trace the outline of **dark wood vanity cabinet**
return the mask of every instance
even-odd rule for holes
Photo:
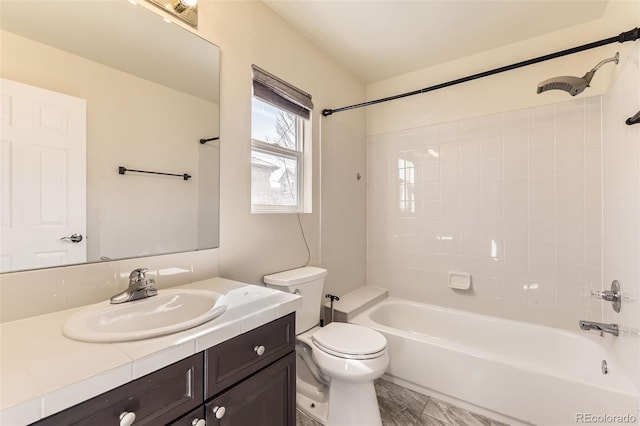
[[[37,422],[32,426],[88,425],[92,426],[132,424],[136,426],[148,425],[199,426],[223,425],[228,426],[295,426],[295,372],[294,334],[295,314],[292,313],[178,362]],[[134,423],[126,422],[132,417],[131,412],[135,415]]]

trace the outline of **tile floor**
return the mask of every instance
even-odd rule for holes
[[[470,426],[508,426],[505,424],[430,397],[412,391],[382,379],[378,379],[375,383],[376,391],[381,412],[383,426]],[[297,415],[297,426],[322,426],[298,410]]]

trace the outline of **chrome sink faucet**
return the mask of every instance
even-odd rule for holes
[[[129,285],[127,289],[122,292],[115,295],[110,299],[110,304],[118,304],[150,297],[157,295],[157,290],[155,287],[155,280],[152,278],[146,278],[145,275],[148,270],[147,268],[139,268],[132,271],[129,276]]]
[[[604,332],[609,333],[615,336],[619,336],[619,328],[618,324],[606,324],[592,321],[580,320],[579,323],[580,328],[587,331],[592,330],[598,331],[602,333]]]

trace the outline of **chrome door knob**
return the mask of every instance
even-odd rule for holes
[[[192,426],[206,426],[206,423],[204,419],[200,419],[196,418],[192,421]]]
[[[261,346],[256,346],[254,347],[254,351],[256,352],[258,356],[260,356],[264,354],[266,349],[265,348],[264,346],[260,345]]]
[[[119,417],[120,421],[119,425],[122,426],[131,426],[134,422],[136,418],[136,416],[134,412],[122,412]]]
[[[224,406],[217,406],[213,408],[213,413],[214,413],[216,418],[219,419],[221,419],[225,414],[226,410]]]
[[[78,233],[75,233],[70,236],[67,236],[60,238],[60,240],[65,241],[69,241],[74,243],[78,243],[82,241],[83,240],[83,236],[82,235]]]

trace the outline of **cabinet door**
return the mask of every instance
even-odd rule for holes
[[[273,364],[241,382],[215,398],[206,404],[206,426],[295,426],[295,352],[292,352]]]

